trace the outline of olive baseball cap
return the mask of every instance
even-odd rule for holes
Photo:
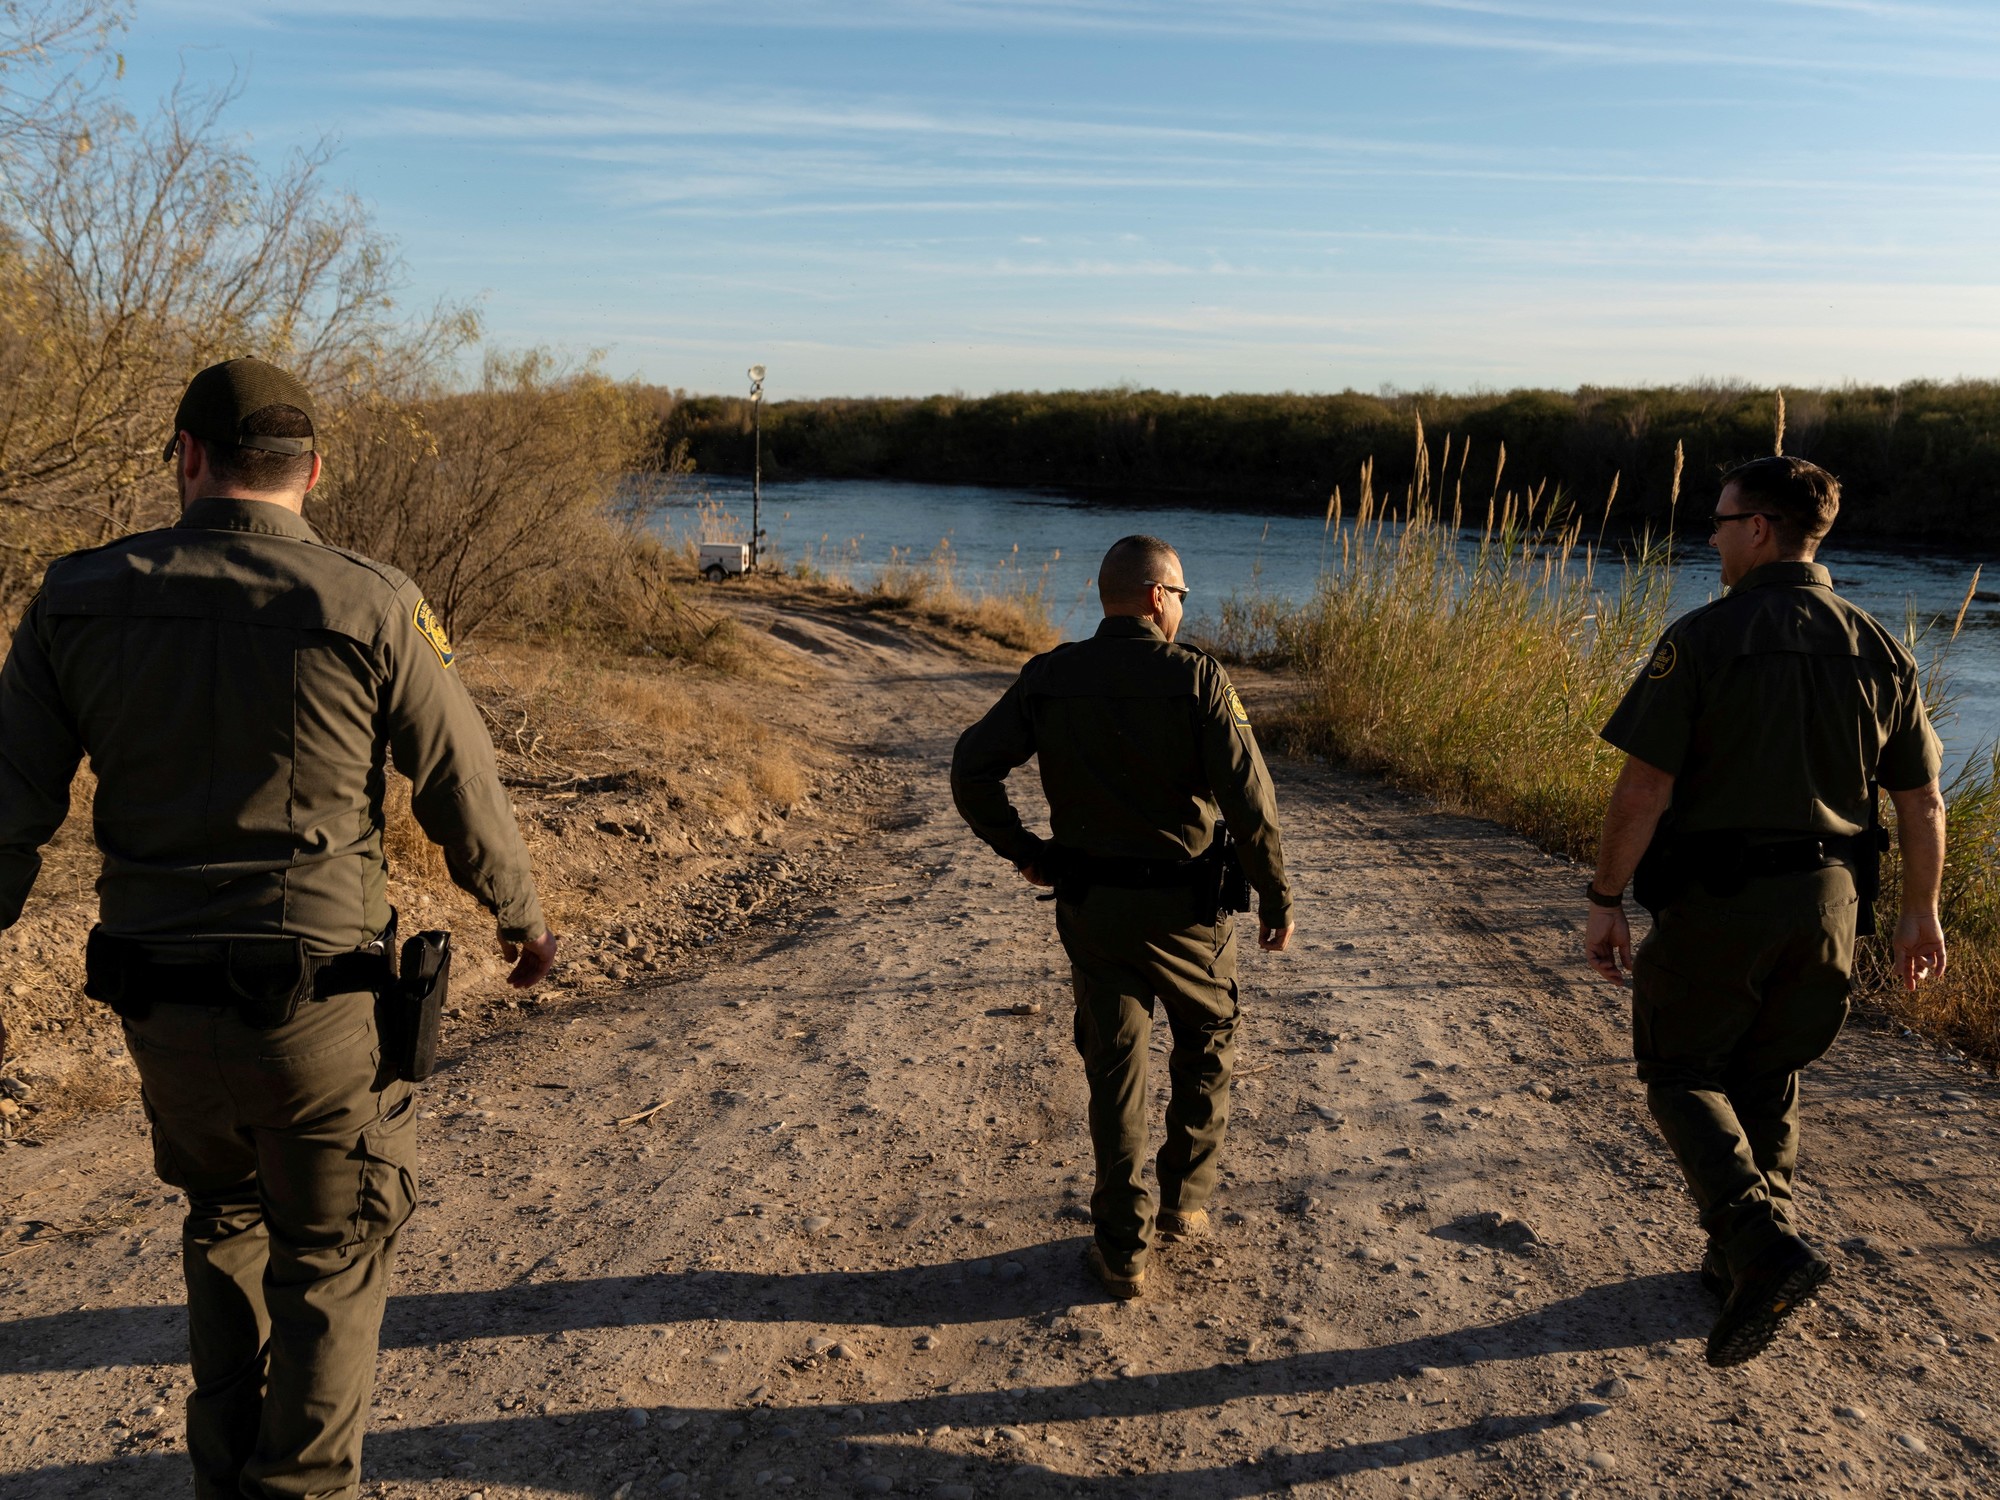
[[[284,437],[244,432],[243,425],[254,413],[275,404],[291,405],[306,415],[309,424],[316,423],[312,400],[304,386],[293,376],[259,359],[244,357],[213,365],[194,375],[183,394],[174,419],[174,432],[162,455],[171,460],[180,431],[206,441],[295,456],[314,452],[315,437]]]

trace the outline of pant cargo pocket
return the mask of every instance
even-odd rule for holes
[[[151,1101],[142,1090],[141,1103],[149,1125],[155,1173],[163,1184],[186,1190],[189,1186],[187,1176]]]
[[[359,1142],[362,1169],[351,1243],[357,1244],[375,1241],[396,1234],[412,1214],[416,1199],[414,1097],[408,1094],[381,1119],[362,1133]]]

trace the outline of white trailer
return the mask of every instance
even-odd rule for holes
[[[749,571],[750,549],[748,543],[727,543],[705,542],[699,545],[699,571],[705,580],[715,582]]]

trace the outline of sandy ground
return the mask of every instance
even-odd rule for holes
[[[1580,872],[1499,831],[1315,765],[1275,762],[1302,930],[1291,954],[1244,953],[1245,1039],[1214,1235],[1165,1253],[1145,1300],[1109,1303],[1082,1276],[1090,1163],[1063,963],[1049,908],[965,832],[950,808],[944,770],[954,734],[1000,692],[1009,670],[849,612],[743,598],[735,607],[816,665],[816,684],[772,706],[848,758],[813,807],[706,879],[704,942],[595,992],[468,1004],[423,1104],[425,1195],[400,1248],[367,1458],[368,1493],[435,1497],[729,1495],[1113,1496],[1991,1494],[2000,1474],[1993,1216],[2000,1099],[1985,1078],[1908,1040],[1855,1029],[1810,1077],[1802,1215],[1837,1263],[1836,1280],[1760,1362],[1714,1373],[1700,1352],[1714,1309],[1691,1275],[1700,1245],[1679,1179],[1639,1106],[1623,1000],[1577,961]],[[179,1405],[187,1390],[174,1197],[150,1178],[137,1106],[69,1118],[0,1158],[0,1492],[144,1497],[188,1492]],[[1243,680],[1253,716],[1277,688]]]

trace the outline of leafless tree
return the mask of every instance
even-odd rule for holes
[[[129,3],[117,0],[0,0],[0,160],[29,144],[43,144],[88,130],[87,107],[101,84],[123,76],[123,57],[111,49],[112,40],[126,28]]]
[[[329,472],[308,513],[329,537],[399,566],[418,580],[450,629],[461,631],[557,597],[539,586],[586,553],[618,576],[607,592],[643,614],[665,595],[658,548],[644,545],[646,516],[623,483],[628,470],[650,459],[670,470],[685,457],[657,454],[657,396],[540,354],[488,358],[478,389],[458,387],[455,362],[479,337],[474,316],[448,304],[411,318],[394,305],[397,258],[356,201],[329,190],[327,146],[264,172],[223,125],[236,89],[179,88],[142,122],[99,89],[109,37],[124,20],[123,0],[0,0],[0,390],[0,615],[15,614],[51,556],[173,519],[176,497],[162,455],[178,395],[192,372],[215,360],[252,353],[294,369],[316,393]]]
[[[172,517],[172,492],[160,457],[178,391],[193,371],[214,360],[252,352],[290,365],[315,388],[337,394],[379,379],[383,368],[418,363],[472,331],[468,317],[446,313],[414,337],[393,306],[396,260],[357,202],[326,190],[327,148],[303,153],[267,177],[221,128],[233,91],[182,88],[144,125],[107,108],[93,112],[94,130],[17,139],[0,173],[0,382],[9,392],[0,423],[0,605],[31,583],[45,557]]]
[[[464,393],[441,388],[413,399],[365,398],[345,410],[329,444],[339,458],[334,486],[311,513],[328,538],[392,562],[418,580],[449,631],[467,632],[505,612],[551,572],[574,564],[582,531],[614,526],[618,486],[644,456],[657,431],[641,393],[588,369],[566,370],[546,353],[488,357],[480,389]]]

